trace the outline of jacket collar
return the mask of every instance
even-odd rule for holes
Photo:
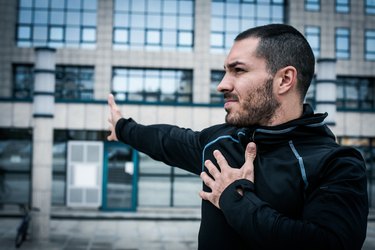
[[[289,140],[296,136],[305,136],[317,134],[322,134],[330,136],[334,138],[334,136],[325,124],[324,121],[328,114],[326,113],[314,113],[312,108],[309,104],[304,104],[303,109],[303,113],[301,117],[297,119],[289,121],[289,122],[275,126],[257,126],[257,125],[244,128],[237,129],[236,133],[239,140],[244,147],[251,141],[253,141],[256,143],[274,144],[281,141]]]

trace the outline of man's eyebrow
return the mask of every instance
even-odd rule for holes
[[[240,65],[245,65],[245,63],[239,61],[235,61],[226,65],[224,65],[224,69],[229,68],[227,69],[231,68],[235,68],[233,67]]]

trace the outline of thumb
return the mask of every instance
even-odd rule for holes
[[[248,161],[253,162],[256,157],[256,144],[253,142],[249,142],[251,143],[248,143],[246,148],[245,155],[245,161],[248,162]]]

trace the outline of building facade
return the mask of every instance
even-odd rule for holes
[[[33,192],[33,182],[49,179],[48,171],[37,179],[32,177],[35,159],[43,159],[44,154],[52,154],[50,194],[52,206],[91,207],[103,210],[135,210],[141,207],[198,207],[201,203],[197,192],[202,188],[199,177],[156,161],[124,144],[106,141],[109,111],[106,100],[109,93],[113,93],[124,115],[144,124],[167,123],[199,130],[211,125],[224,122],[225,113],[222,106],[222,96],[216,92],[216,87],[223,75],[223,62],[236,34],[250,27],[271,23],[286,23],[294,26],[304,34],[310,43],[317,59],[317,73],[306,100],[318,110],[330,110],[330,125],[340,143],[357,147],[366,159],[368,172],[370,205],[374,207],[373,194],[373,179],[375,167],[375,29],[375,3],[369,0],[304,0],[91,0],[0,0],[0,117],[0,204],[30,203]],[[37,120],[34,112],[36,95],[53,96],[55,101],[52,116],[52,134],[49,145],[42,151],[35,135]],[[55,68],[52,72],[55,83],[53,93],[35,89],[37,48],[55,48]],[[39,124],[39,133],[43,133],[44,126]]]

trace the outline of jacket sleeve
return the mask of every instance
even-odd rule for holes
[[[200,174],[201,170],[202,152],[200,145],[200,133],[187,129],[182,128],[175,126],[162,124],[145,126],[146,125],[137,124],[133,119],[125,119],[121,118],[116,125],[116,135],[119,140],[148,155],[155,160],[161,161],[171,166],[175,166],[196,174]]]
[[[361,250],[366,235],[368,208],[366,176],[364,163],[359,153],[354,150],[344,150],[339,153],[333,155],[326,162],[325,169],[319,178],[320,183],[306,198],[302,218],[288,218],[274,209],[267,203],[261,200],[256,194],[253,183],[245,179],[236,181],[226,188],[220,197],[219,204],[228,222],[249,244],[258,245],[262,249],[332,249]],[[242,196],[235,190],[242,188],[245,194]]]

